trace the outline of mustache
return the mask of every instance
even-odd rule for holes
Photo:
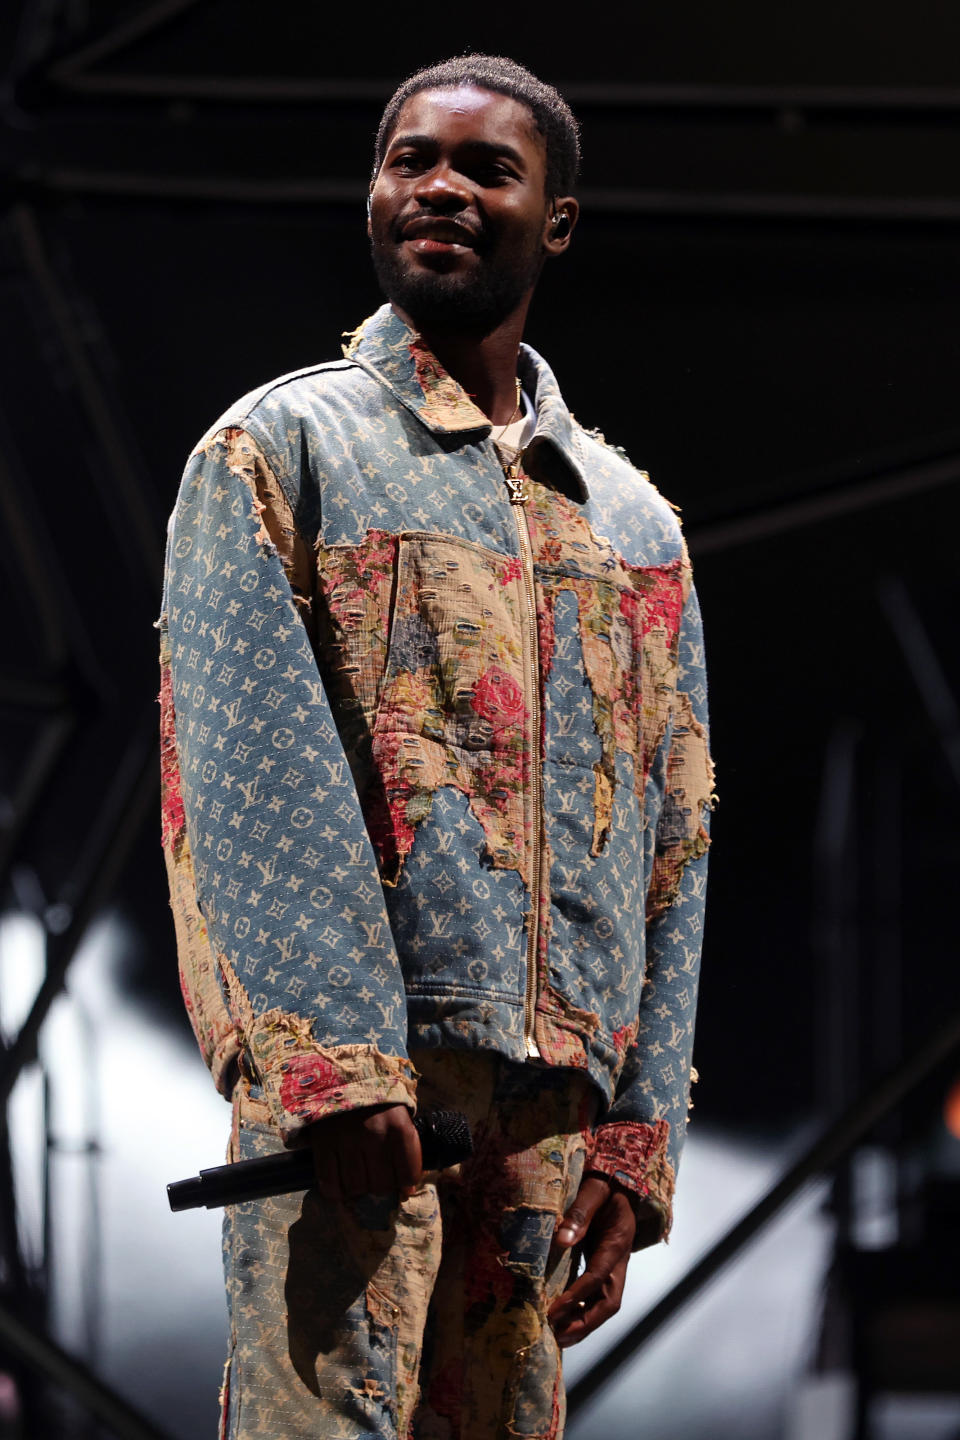
[[[464,244],[483,254],[489,247],[488,238],[483,224],[471,224],[459,218],[429,210],[420,209],[399,219],[394,226],[394,239],[398,242],[414,231],[414,239],[418,232],[424,236],[435,234],[437,238]]]

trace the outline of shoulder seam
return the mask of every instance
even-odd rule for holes
[[[329,371],[360,368],[352,360],[343,359],[324,362],[285,374],[242,396],[224,411],[200,439],[191,454],[196,454],[207,443],[228,429],[235,428],[249,430],[249,424],[254,418],[255,412],[267,396],[285,384],[311,375]]]
[[[339,359],[304,367],[276,378],[251,393],[252,398],[248,407],[242,411],[226,411],[227,416],[241,412],[245,417],[272,392],[290,382],[326,371],[358,368],[353,360]]]

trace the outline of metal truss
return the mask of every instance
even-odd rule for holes
[[[47,1381],[51,1381],[72,1396],[88,1414],[105,1424],[119,1440],[170,1440],[169,1433],[156,1426],[97,1377],[91,1370],[6,1306],[0,1304],[0,1344],[21,1359]]]
[[[20,1076],[36,1059],[39,1033],[88,927],[110,901],[140,831],[155,808],[158,779],[155,710],[151,703],[130,730],[100,801],[86,820],[86,831],[61,886],[51,894],[36,875],[30,880],[45,927],[46,974],[19,1033],[0,1046],[0,1291],[0,1346],[17,1381],[29,1434],[49,1430],[47,1386],[31,1386],[23,1365],[62,1387],[124,1440],[161,1440],[161,1432],[46,1336],[46,1243],[49,1236],[49,1173],[45,1165],[43,1251],[37,1264],[25,1261],[17,1228],[13,1167],[6,1133],[8,1100]],[[113,683],[101,671],[78,612],[60,573],[56,539],[50,536],[40,497],[41,492],[4,416],[0,432],[0,508],[11,562],[36,636],[35,669],[0,669],[0,715],[33,732],[4,801],[0,831],[0,882],[18,873],[34,823],[59,804],[57,785],[83,741],[115,713]],[[33,315],[60,393],[66,388],[77,410],[78,437],[94,459],[88,470],[109,533],[113,526],[117,562],[153,601],[159,581],[162,526],[149,509],[143,472],[94,359],[89,328],[80,322],[80,309],[48,254],[38,217],[21,201],[6,214],[7,269],[18,267],[17,297]]]
[[[912,1055],[867,1090],[826,1128],[760,1201],[750,1209],[568,1392],[568,1416],[573,1419],[637,1355],[641,1347],[693,1299],[816,1177],[830,1172],[943,1061],[960,1049],[960,1012],[931,1034]]]
[[[148,584],[160,571],[160,527],[147,502],[140,464],[89,350],[71,298],[48,252],[34,200],[75,196],[270,206],[355,205],[366,192],[363,182],[307,178],[252,181],[241,176],[181,175],[31,162],[9,174],[10,218],[26,280],[53,334],[84,418],[91,446],[102,462],[100,500],[114,532],[120,562]],[[64,926],[47,936],[47,973],[25,1023],[0,1054],[0,1205],[6,1216],[0,1240],[11,1277],[0,1303],[0,1347],[61,1387],[124,1440],[163,1440],[162,1432],[42,1332],[43,1304],[17,1253],[9,1156],[5,1149],[6,1103],[24,1066],[35,1058],[38,1035],[85,931],[112,895],[131,847],[153,806],[157,783],[153,711],[137,723],[69,881]],[[86,37],[39,41],[13,81],[13,98],[28,114],[55,103],[117,102],[96,112],[107,130],[128,105],[197,101],[218,105],[305,105],[380,104],[392,87],[382,80],[104,73],[95,68],[196,9],[204,0],[157,0],[123,21]],[[42,719],[0,836],[0,878],[7,873],[91,705],[76,677],[85,667],[63,606],[51,597],[36,543],[41,521],[24,510],[31,502],[0,445],[0,515],[16,552],[40,628],[43,676],[0,671],[0,707],[28,709]],[[839,1115],[773,1187],[569,1393],[569,1413],[577,1414],[657,1330],[703,1289],[814,1177],[832,1168],[939,1063],[960,1045],[960,1017],[953,1017],[908,1058]],[[569,84],[564,91],[576,106],[646,115],[755,117],[791,128],[813,118],[848,123],[883,121],[952,124],[960,118],[960,88]],[[958,222],[960,201],[951,196],[868,196],[682,191],[618,187],[586,189],[582,199],[594,211],[605,215],[803,221]],[[876,469],[870,477],[844,477],[773,504],[692,526],[688,537],[694,554],[717,553],[960,479],[960,458],[952,457]],[[941,737],[952,765],[957,766],[956,706],[950,711],[928,668],[915,678],[942,720]],[[912,618],[900,592],[889,590],[885,603],[891,623],[902,638]],[[59,35],[52,21],[43,34]]]

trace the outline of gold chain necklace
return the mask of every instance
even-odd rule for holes
[[[501,429],[499,435],[492,437],[495,445],[501,440],[507,429],[519,418],[522,407],[522,398],[521,383],[518,376],[516,379],[516,402],[515,409],[506,423]]]

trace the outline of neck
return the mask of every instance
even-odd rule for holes
[[[490,333],[481,337],[436,327],[419,327],[413,318],[394,303],[393,309],[412,329],[416,330],[442,366],[463,388],[494,426],[507,424],[515,415],[517,404],[517,359],[529,302],[529,295],[520,306]]]

